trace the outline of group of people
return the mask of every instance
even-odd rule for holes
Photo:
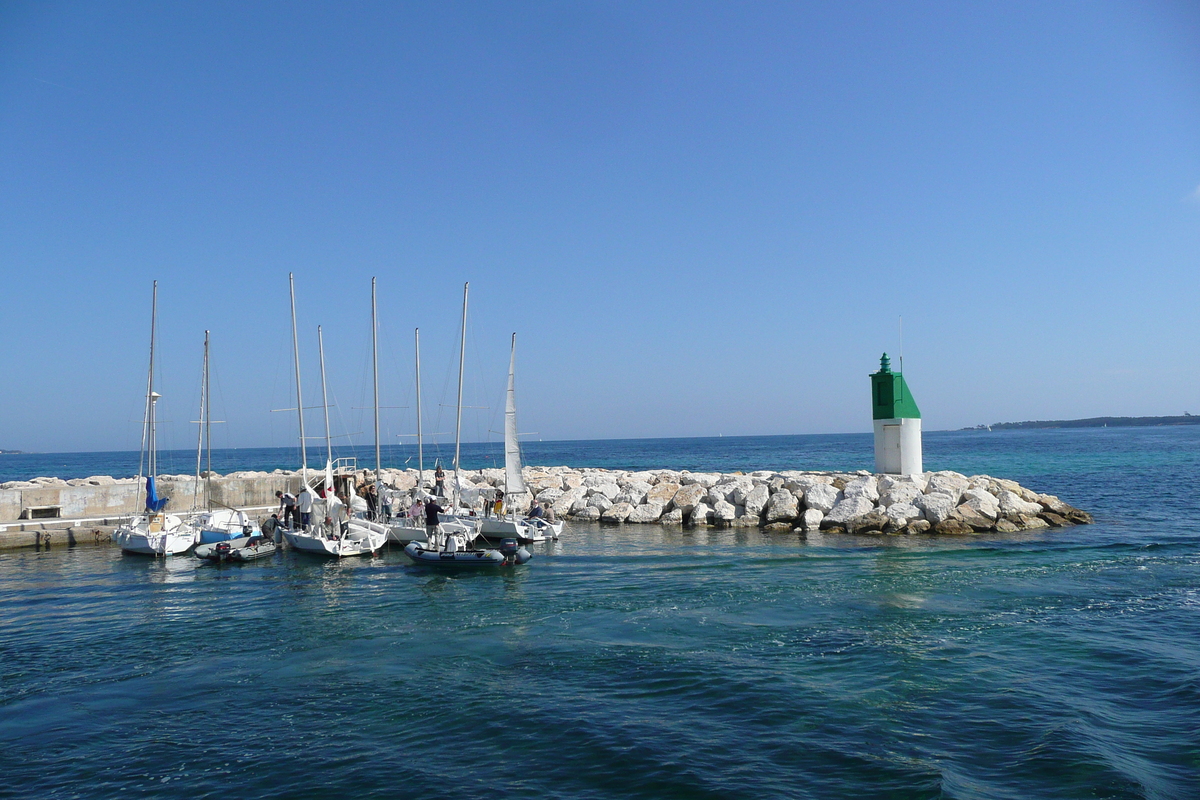
[[[316,496],[311,488],[305,485],[298,494],[278,490],[275,495],[279,502],[279,508],[262,526],[264,535],[274,535],[276,529],[282,528],[307,530],[311,526],[313,510]],[[447,511],[437,503],[437,497],[445,497],[445,474],[440,464],[435,471],[434,493],[422,500],[419,492],[407,512],[408,518],[416,520],[424,516],[426,527],[433,531],[440,522],[440,515]],[[355,493],[365,500],[369,517],[387,522],[391,517],[391,492],[385,489],[381,497],[374,484],[364,481],[355,487]],[[504,516],[506,498],[503,491],[495,490],[495,495],[484,500],[484,516]],[[535,498],[528,514],[529,519],[543,519],[551,524],[556,521],[553,507],[548,503],[544,508]],[[351,508],[347,498],[339,494],[338,499],[344,507]]]

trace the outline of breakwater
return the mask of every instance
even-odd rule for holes
[[[507,497],[508,506],[524,514],[535,500],[561,518],[618,523],[729,527],[758,527],[778,531],[835,531],[888,534],[1009,532],[1092,522],[1091,515],[1051,495],[1041,494],[1006,479],[944,471],[908,476],[826,471],[693,472],[685,470],[620,470],[560,467],[526,467],[523,476],[529,491]],[[138,480],[94,476],[66,481],[48,477],[0,484],[0,547],[37,544],[55,530],[103,532],[140,510]],[[299,491],[300,473],[277,469],[272,472],[239,472],[197,480],[195,476],[160,475],[158,492],[172,498],[168,511],[185,514],[203,502],[206,482],[212,505],[265,510],[276,505],[275,491]],[[433,471],[383,469],[380,476],[392,509],[406,509],[418,495],[434,486]],[[459,477],[463,500],[480,512],[493,495],[505,489],[503,469],[462,470]],[[350,477],[359,482],[373,481],[373,473],[362,469]],[[447,475],[448,492],[454,477]]]

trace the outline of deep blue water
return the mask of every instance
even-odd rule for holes
[[[950,538],[833,536],[578,525],[519,570],[483,575],[437,575],[409,565],[399,552],[336,563],[289,553],[258,564],[216,569],[187,558],[141,560],[102,545],[0,552],[0,796],[69,797],[759,798],[1196,798],[1200,787],[1200,428],[946,433],[926,435],[926,466],[1010,477],[1096,513],[1097,525],[1026,534]],[[532,463],[612,466],[869,468],[870,436],[570,443],[525,447]]]

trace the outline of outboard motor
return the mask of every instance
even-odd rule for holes
[[[505,558],[505,565],[523,564],[530,560],[531,555],[525,548],[520,546],[515,538],[506,538],[501,540],[500,551]]]

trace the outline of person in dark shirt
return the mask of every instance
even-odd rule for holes
[[[426,501],[425,505],[425,509],[427,533],[433,533],[436,529],[440,522],[439,513],[444,513],[444,509],[440,507],[433,497],[429,497]]]
[[[529,518],[541,518],[543,515],[543,510],[540,505],[538,501],[535,500],[529,513]]]
[[[445,474],[441,466],[437,465],[435,472],[435,487],[434,494],[440,497],[445,496],[445,488],[444,486]]]

